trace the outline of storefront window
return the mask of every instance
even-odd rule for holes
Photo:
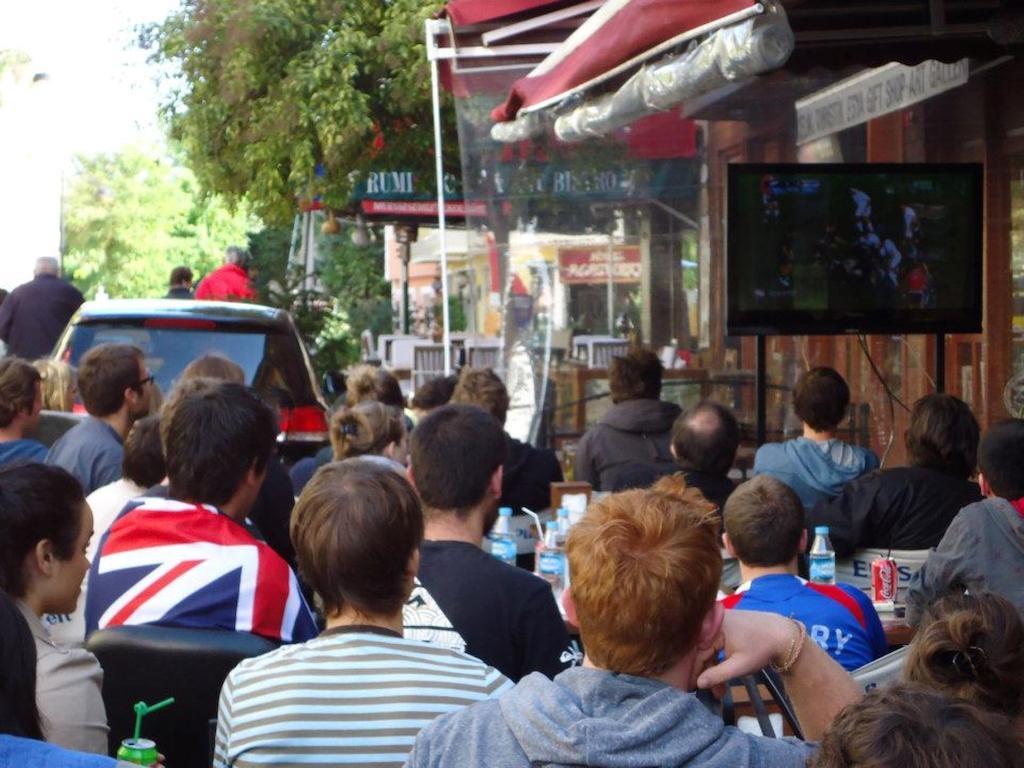
[[[996,123],[1013,131],[1012,82],[1024,76],[1015,62],[994,67],[965,60],[953,64],[777,72],[732,86],[608,136],[564,145],[547,132],[513,145],[490,139],[490,109],[506,97],[505,86],[457,100],[466,200],[472,204],[470,261],[488,275],[470,327],[501,334],[505,359],[519,361],[520,372],[507,371],[522,396],[514,430],[549,443],[576,436],[608,409],[606,363],[638,340],[660,354],[667,370],[665,396],[685,406],[707,396],[731,406],[753,438],[755,340],[727,337],[725,291],[727,167],[734,162],[843,163],[985,162],[988,178],[1007,167],[986,143]],[[850,382],[853,404],[845,438],[883,453],[891,447],[890,464],[905,459],[902,441],[913,401],[936,388],[936,340],[930,336],[787,336],[768,339],[768,439],[792,437],[800,428],[791,406],[791,389],[800,373],[815,365],[835,366]],[[984,423],[1002,414],[990,378],[1024,373],[1024,157],[1008,181],[1005,208],[988,203],[985,225],[989,302],[997,300],[1000,269],[1008,282],[1012,254],[1012,329],[994,325],[999,314],[987,309],[985,335],[959,335],[946,338],[945,389],[966,399]],[[889,256],[893,280],[906,283],[913,260]],[[923,226],[933,212],[920,210]]]

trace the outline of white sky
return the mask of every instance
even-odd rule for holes
[[[134,27],[141,23],[161,20],[178,7],[178,0],[53,0],[30,2],[22,0],[0,0],[0,49],[11,48],[23,51],[31,56],[33,72],[46,72],[50,77],[44,86],[49,90],[60,129],[59,143],[71,153],[111,151],[127,143],[157,140],[160,134],[156,116],[158,100],[153,68],[145,62],[146,54],[137,48]]]

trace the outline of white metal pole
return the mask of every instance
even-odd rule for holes
[[[433,20],[426,20],[425,25],[426,48],[431,70],[432,101],[433,111],[435,163],[437,191],[439,240],[441,270],[444,368],[444,372],[446,376],[451,374],[451,335],[449,311],[449,284],[443,166],[442,157],[442,131],[438,63],[433,27]]]

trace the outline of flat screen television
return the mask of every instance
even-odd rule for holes
[[[727,332],[732,335],[883,333],[972,333],[981,331],[983,229],[982,166],[978,164],[735,164],[729,166],[727,240]]]

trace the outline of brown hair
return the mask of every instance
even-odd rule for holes
[[[613,357],[608,372],[610,390],[612,402],[617,403],[638,399],[659,399],[661,394],[663,366],[658,356],[652,351],[645,349],[633,349],[624,356]]]
[[[509,397],[506,385],[491,368],[482,369],[464,368],[460,373],[456,386],[451,398],[451,402],[478,406],[492,415],[500,424],[504,425],[509,407]]]
[[[688,652],[696,641],[704,618],[714,605],[723,566],[717,540],[718,522],[713,508],[697,490],[687,488],[681,476],[664,477],[649,490],[632,490],[614,494],[592,504],[583,520],[571,529],[566,548],[572,575],[572,591],[582,638],[589,658],[598,666],[614,672],[648,677],[660,674]]]
[[[150,414],[134,423],[124,441],[124,454],[122,469],[124,477],[142,488],[147,489],[161,482],[166,474],[160,430],[160,416]]]
[[[801,536],[804,529],[804,510],[799,498],[791,488],[775,478],[765,475],[760,475],[740,485],[726,500],[723,515],[724,526],[739,560],[746,565],[767,567],[789,563],[798,553]]]
[[[366,400],[374,400],[401,409],[405,408],[405,400],[398,381],[391,373],[381,368],[368,365],[359,365],[351,370],[346,379],[346,403],[349,407]]]
[[[931,394],[923,397],[914,404],[909,428],[906,434],[906,444],[911,465],[927,467],[952,473],[967,478],[975,472],[980,434],[979,426],[968,405],[950,394]]]
[[[177,381],[185,381],[201,377],[241,384],[246,384],[246,378],[244,370],[238,365],[226,357],[216,353],[207,353],[193,360],[184,368]]]
[[[42,391],[43,405],[44,410],[70,412],[73,408],[73,394],[75,379],[75,372],[71,365],[63,361],[47,358],[35,360],[32,364],[40,374]]]
[[[903,683],[872,690],[860,701],[849,705],[838,714],[822,741],[818,754],[808,764],[814,768],[1001,768],[1020,765],[1020,746],[1011,723],[968,702],[952,698],[916,685]]]
[[[407,573],[410,558],[423,541],[424,524],[421,503],[409,482],[392,470],[376,464],[358,461],[327,464],[318,470],[299,497],[291,517],[290,532],[302,578],[319,595],[328,616],[336,615],[346,606],[368,615],[390,615],[399,612],[408,597],[412,582]]]
[[[32,413],[41,379],[39,372],[29,363],[18,357],[8,357],[0,361],[0,427],[8,427],[18,415],[25,411]]]
[[[174,287],[193,282],[193,272],[188,266],[179,266],[172,269],[169,280],[169,286]]]
[[[126,389],[138,387],[140,382],[140,364],[144,358],[142,351],[135,346],[120,344],[102,344],[88,350],[81,359],[78,374],[78,385],[82,401],[88,413],[95,417],[103,417],[117,412],[125,402],[124,393]]]
[[[160,428],[171,497],[181,500],[222,505],[232,498],[249,469],[263,474],[273,451],[277,430],[276,417],[249,387],[231,382],[216,382],[211,388],[210,380],[199,378],[177,386],[161,416]]]
[[[837,371],[830,367],[823,366],[810,369],[800,376],[795,386],[793,394],[793,403],[796,414],[800,420],[818,432],[829,432],[835,429],[846,417],[849,406],[850,392],[846,381]]]
[[[904,673],[906,679],[978,704],[989,710],[1015,718],[1024,714],[1024,623],[1014,605],[1001,596],[989,593],[948,595],[929,607],[911,646]]]
[[[430,515],[432,510],[452,512],[463,518],[486,498],[490,481],[494,474],[504,463],[508,450],[506,436],[501,427],[488,413],[475,405],[448,404],[433,411],[421,420],[411,434],[410,468],[417,491]]]
[[[400,443],[405,432],[404,415],[400,410],[374,401],[364,401],[354,406],[342,408],[332,416],[330,426],[330,437],[335,461],[370,454],[380,454],[391,443]]]
[[[422,411],[430,411],[446,404],[451,400],[458,378],[455,374],[428,379],[416,389],[410,404],[412,408]]]

